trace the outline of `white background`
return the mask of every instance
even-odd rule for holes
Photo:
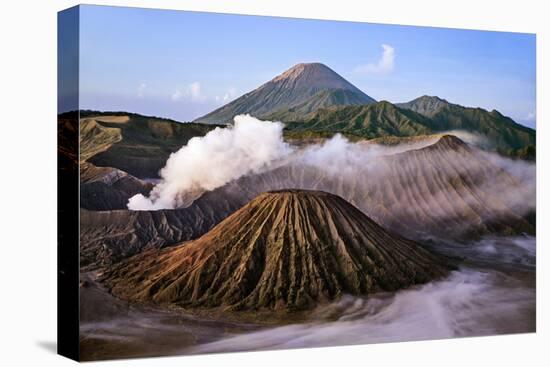
[[[74,1],[49,0],[41,1],[5,0],[1,3],[0,38],[0,149],[1,153],[0,214],[0,366],[25,366],[67,365],[74,363],[55,354],[56,324],[56,11],[78,4]],[[537,334],[317,349],[246,353],[105,362],[99,365],[179,366],[184,365],[218,366],[332,366],[336,365],[479,366],[548,366],[550,341],[548,286],[550,260],[548,255],[549,225],[548,218],[549,200],[545,188],[549,188],[549,146],[545,144],[550,138],[546,121],[549,99],[550,38],[548,14],[544,1],[419,0],[409,1],[384,0],[380,1],[310,1],[300,0],[162,1],[93,1],[98,4],[121,5],[281,16],[481,29],[537,33],[537,144],[538,185],[537,275],[538,281]]]

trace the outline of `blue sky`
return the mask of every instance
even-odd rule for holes
[[[80,16],[80,104],[82,109],[121,110],[190,121],[257,87],[297,63],[304,62],[323,62],[373,98],[395,102],[404,102],[425,94],[438,96],[459,104],[497,110],[523,124],[534,127],[536,106],[535,101],[535,35],[525,34],[313,20],[232,15],[117,7],[82,6]]]

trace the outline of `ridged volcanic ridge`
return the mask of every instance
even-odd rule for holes
[[[263,193],[227,218],[199,239],[174,247],[153,251],[148,251],[121,262],[102,276],[102,281],[119,297],[137,301],[205,308],[216,307],[232,310],[272,309],[289,311],[312,308],[318,303],[333,300],[344,294],[365,295],[380,291],[393,291],[446,275],[448,268],[443,261],[414,242],[388,232],[339,196],[319,191],[295,190],[281,190]]]

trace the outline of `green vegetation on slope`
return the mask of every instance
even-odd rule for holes
[[[423,96],[412,101],[396,105],[399,107],[412,110],[421,114],[433,120],[438,131],[459,130],[463,130],[484,135],[494,144],[497,150],[511,153],[515,150],[523,148],[527,146],[536,144],[536,134],[535,130],[519,124],[495,110],[490,112],[481,108],[466,107],[451,103],[437,97]]]
[[[261,118],[272,121],[277,121],[288,122],[300,120],[309,114],[316,111],[321,108],[327,108],[335,106],[364,105],[369,103],[365,103],[365,99],[360,95],[356,94],[355,92],[344,89],[331,89],[320,91],[304,102],[290,108],[283,108],[271,113],[260,116]]]
[[[471,108],[459,106],[434,97],[421,97],[423,104],[410,102],[406,104],[395,105],[385,101],[370,105],[321,108],[302,119],[287,123],[285,135],[294,137],[305,136],[311,131],[317,134],[327,136],[338,133],[356,137],[370,139],[390,136],[405,137],[434,134],[455,130],[462,130],[483,136],[490,142],[492,149],[502,154],[527,159],[534,159],[535,153],[536,134],[535,130],[518,124],[496,111],[489,112],[480,108]],[[279,116],[281,121],[288,120],[293,115]]]
[[[386,101],[383,101],[375,104],[369,105],[338,107],[334,107],[318,110],[309,116],[305,121],[288,123],[286,126],[288,130],[326,132],[349,134],[366,138],[376,138],[384,136],[407,136],[426,135],[431,133],[434,129],[433,122],[429,119],[412,111],[401,109]]]

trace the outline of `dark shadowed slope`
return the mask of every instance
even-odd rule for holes
[[[87,162],[80,163],[80,207],[89,210],[106,210],[127,209],[128,200],[133,196],[137,194],[147,195],[153,187],[153,184],[141,180],[121,170],[110,167],[97,167]]]
[[[84,269],[89,270],[108,265],[147,249],[164,247],[199,237],[243,205],[241,201],[228,194],[222,197],[219,192],[208,192],[185,208],[173,210],[145,211],[113,210],[107,211],[91,211],[82,209],[80,213],[80,257],[81,265]]]
[[[193,137],[204,135],[216,126],[192,123],[180,123],[176,121],[132,114],[95,114],[87,111],[81,119],[80,124],[80,159],[101,167],[110,167],[117,168],[139,178],[149,178],[158,177],[158,171],[164,166],[169,155],[183,146]]]
[[[57,135],[58,143],[57,147],[58,151],[58,167],[60,171],[59,174],[65,174],[70,178],[78,169],[78,154],[74,154],[78,151],[78,125],[74,122],[78,120],[78,112],[69,112],[58,115],[57,126],[58,131]]]
[[[298,64],[256,89],[206,115],[195,120],[195,122],[214,124],[231,123],[234,116],[247,113],[259,118],[276,117],[278,113],[294,108],[292,112],[294,117],[300,117],[311,112],[320,107],[327,107],[333,105],[364,104],[375,103],[373,99],[361,91],[328,67],[319,63],[304,63]]]
[[[116,296],[139,301],[176,304],[186,307],[222,307],[234,310],[266,308],[282,310],[308,309],[320,302],[332,300],[344,294],[369,294],[379,291],[392,291],[427,281],[445,275],[448,269],[441,260],[413,242],[389,233],[340,197],[328,193],[297,190],[284,190],[275,192],[264,193],[236,212],[198,240],[158,252],[147,252],[124,261],[105,273],[102,279]]]

